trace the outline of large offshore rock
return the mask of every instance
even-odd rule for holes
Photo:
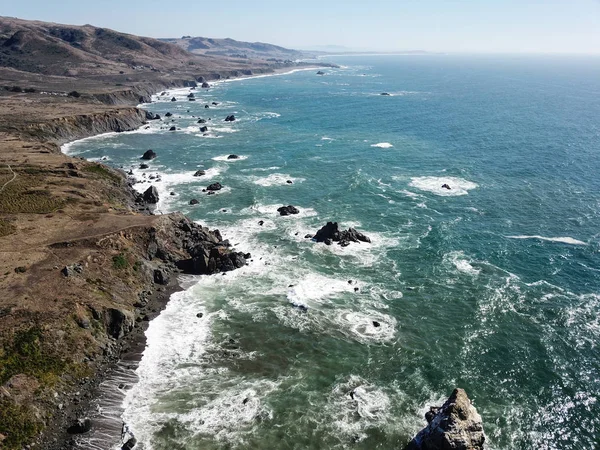
[[[456,388],[449,399],[440,407],[432,407],[426,415],[428,423],[427,427],[420,431],[414,439],[406,446],[404,450],[483,450],[485,439],[481,417],[471,403],[464,389]]]

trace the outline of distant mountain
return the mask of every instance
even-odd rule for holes
[[[217,39],[202,37],[183,36],[182,38],[165,38],[160,40],[167,43],[174,44],[187,51],[199,55],[223,56],[235,58],[244,58],[269,60],[273,59],[284,60],[293,60],[305,57],[306,55],[299,51],[286,48],[270,44],[257,42],[252,43],[239,41],[230,38],[222,39]]]
[[[77,26],[0,17],[0,66],[27,72],[49,75],[72,76],[99,76],[123,73],[190,71],[196,67],[204,70],[221,69],[231,67],[239,68],[249,63],[217,55],[189,53],[182,46],[151,38],[140,37],[90,25]]]

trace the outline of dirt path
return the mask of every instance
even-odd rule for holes
[[[4,183],[5,184],[1,187],[0,188],[0,193],[4,190],[7,185],[14,181],[17,177],[17,175],[13,170],[10,165],[7,164],[8,169],[12,172],[13,176],[14,177],[10,180]]]

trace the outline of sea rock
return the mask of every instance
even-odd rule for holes
[[[299,214],[300,211],[295,207],[291,205],[287,205],[289,206],[283,206],[277,209],[281,216],[285,216],[290,215]]]
[[[315,74],[320,75],[324,75],[326,74],[322,71],[319,71]]]
[[[352,242],[364,242],[369,243],[371,242],[370,238],[359,232],[353,228],[344,231],[340,231],[337,222],[329,222],[319,230],[312,238],[317,242],[322,242],[329,246],[334,242],[338,242],[338,244],[344,247],[349,245]]]
[[[202,170],[199,170],[195,172],[193,176],[196,177],[202,176],[206,175],[206,171]]]
[[[147,203],[155,204],[158,203],[159,199],[158,193],[156,187],[152,186],[150,186],[143,194],[143,200]]]
[[[199,131],[203,133],[209,132],[208,131],[208,127],[204,126],[202,127],[200,127]]]
[[[444,183],[441,187],[448,190],[451,190],[451,187],[446,183]]]
[[[67,428],[67,432],[70,434],[81,434],[86,433],[90,431],[92,427],[92,423],[91,419],[87,418],[80,418],[75,421],[72,425]]]
[[[209,191],[217,191],[222,189],[222,185],[218,182],[212,184],[208,186],[207,186],[206,190]]]
[[[218,106],[218,103],[216,102],[212,102],[212,105],[217,106]]]
[[[199,124],[203,124],[207,122],[206,121],[205,119],[199,119],[197,123]]]
[[[286,183],[289,184],[293,184],[293,181],[291,180],[286,180]]]
[[[171,102],[175,102],[178,100],[174,97],[172,97]]]
[[[210,88],[210,87],[209,83],[205,82],[203,82],[201,86],[203,88]]]
[[[485,439],[481,417],[471,403],[465,391],[459,388],[454,390],[449,399],[439,408],[432,407],[425,417],[429,424],[405,447],[405,450],[483,450]]]
[[[149,120],[159,120],[161,119],[160,115],[147,111],[145,112],[146,116],[146,119]]]
[[[379,95],[384,96],[389,96],[392,94],[386,93],[388,92],[384,92]]]
[[[234,159],[238,159],[241,158],[237,155],[233,154],[230,155],[226,158],[230,160]]]
[[[153,150],[149,149],[142,155],[141,159],[146,160],[151,160],[157,157],[157,155]]]
[[[187,99],[189,100],[187,101],[196,101],[196,99],[192,97]]]
[[[211,107],[208,105],[209,104],[205,105],[205,109],[209,109]]]
[[[191,199],[189,203],[191,205],[195,205],[199,204],[199,201],[196,199]]]
[[[137,442],[136,438],[132,436],[131,438],[130,438],[122,445],[121,450],[132,450],[135,446],[137,443]]]
[[[172,115],[172,113],[171,112],[167,112],[165,115],[165,117],[171,117]]]
[[[192,93],[191,93],[186,96],[189,98],[195,98],[195,95]]]
[[[225,122],[232,122],[236,120],[235,116],[233,115],[229,115],[225,118]]]
[[[170,127],[169,131],[176,131],[176,126],[171,126],[173,127]]]
[[[149,168],[148,164],[142,163],[141,165],[140,163],[139,169],[147,169]]]

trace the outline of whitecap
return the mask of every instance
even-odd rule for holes
[[[453,265],[457,271],[471,275],[475,276],[479,274],[481,270],[472,266],[472,261],[467,258],[463,251],[456,251],[446,254],[443,259],[445,263]]]
[[[371,147],[386,149],[388,149],[394,147],[393,144],[385,142],[382,143],[372,144]]]
[[[418,177],[412,178],[409,185],[418,189],[441,196],[458,196],[467,195],[469,190],[476,189],[478,185],[472,182],[461,178],[451,177],[429,177]],[[444,183],[448,185],[450,189],[443,188]]]
[[[506,236],[507,238],[514,239],[535,239],[545,241],[563,243],[573,245],[589,245],[582,241],[575,239],[571,237],[547,237],[536,235],[518,235],[516,236]]]
[[[265,187],[268,187],[276,185],[286,185],[288,180],[294,183],[298,183],[306,180],[303,178],[295,177],[291,177],[290,175],[278,173],[274,173],[264,177],[258,178],[254,178],[253,182],[258,185]]]
[[[231,159],[229,158],[230,154],[226,155],[223,155],[211,158],[213,159],[211,160],[218,161],[231,162],[235,162],[244,160],[248,159],[248,156],[242,155],[238,155],[238,158],[233,158]]]

